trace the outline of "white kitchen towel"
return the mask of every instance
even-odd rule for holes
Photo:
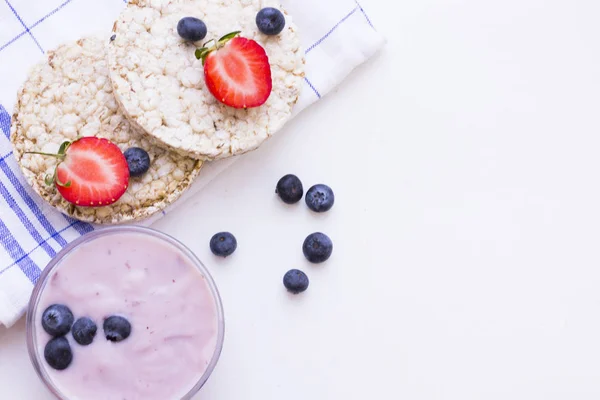
[[[85,35],[110,31],[112,25],[127,0],[0,0],[0,247],[0,323],[10,327],[24,312],[34,285],[44,267],[67,243],[99,227],[77,221],[58,212],[44,202],[25,182],[13,157],[9,140],[10,116],[19,87],[25,79],[30,66],[44,57],[45,52],[63,42],[75,40]],[[369,59],[384,43],[382,36],[377,33],[365,11],[356,0],[282,0],[282,4],[289,11],[299,28],[306,53],[307,67],[304,91],[295,109],[295,115],[333,89],[356,67]],[[173,208],[200,190],[213,178],[236,160],[232,159],[208,164],[192,187]],[[166,209],[162,214],[140,223],[147,226],[170,211]]]

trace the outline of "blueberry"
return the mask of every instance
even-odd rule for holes
[[[330,238],[326,235],[320,232],[316,232],[309,235],[305,240],[303,244],[303,252],[308,261],[312,263],[321,263],[329,259],[332,253],[333,249],[333,244]]]
[[[106,339],[112,342],[119,342],[124,340],[128,338],[131,332],[131,325],[127,319],[123,317],[119,316],[110,316],[104,320],[103,327]]]
[[[71,311],[67,306],[58,304],[53,304],[45,310],[42,316],[42,327],[47,333],[53,336],[63,336],[69,332],[74,321],[74,317]]]
[[[330,187],[326,185],[322,184],[318,184],[313,186],[307,191],[305,199],[307,205],[312,211],[317,212],[325,212],[329,210],[333,207],[335,199],[334,193]]]
[[[146,173],[150,166],[150,158],[148,153],[144,149],[137,147],[132,147],[127,149],[124,153],[127,163],[129,168],[130,176],[134,177],[138,177]]]
[[[51,339],[46,345],[44,351],[44,356],[46,361],[53,369],[60,370],[64,370],[71,364],[73,357],[72,351],[68,341],[64,336]]]
[[[303,292],[308,288],[309,284],[309,280],[306,274],[301,271],[296,269],[292,269],[285,274],[283,279],[283,283],[287,290],[293,294],[297,294]]]
[[[285,18],[283,14],[280,10],[271,7],[267,7],[259,11],[256,17],[256,23],[259,30],[263,33],[267,35],[277,35],[282,32],[284,28],[286,23]]]
[[[213,253],[217,256],[224,257],[230,256],[237,248],[237,241],[233,234],[226,232],[221,232],[216,234],[211,238],[210,243],[210,248]]]
[[[178,22],[177,29],[178,34],[184,39],[193,42],[201,40],[205,38],[207,34],[207,27],[205,23],[201,20],[197,18],[193,17],[184,17]]]
[[[292,204],[296,203],[302,199],[303,195],[303,186],[300,180],[296,175],[288,174],[281,178],[278,182],[276,188],[276,192],[285,204]]]
[[[72,335],[75,341],[79,344],[85,346],[91,344],[93,341],[97,331],[97,327],[96,323],[87,317],[82,317],[77,320],[73,325],[72,330]]]

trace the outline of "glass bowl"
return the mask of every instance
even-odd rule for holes
[[[38,344],[38,334],[37,330],[42,329],[41,324],[35,319],[38,315],[38,305],[46,287],[54,271],[58,271],[62,261],[76,249],[85,244],[90,243],[99,238],[111,235],[119,235],[125,233],[130,233],[150,236],[172,246],[192,264],[196,267],[203,276],[210,291],[216,307],[217,325],[216,346],[206,369],[198,381],[180,400],[189,400],[201,389],[208,379],[216,366],[222,350],[224,339],[224,314],[221,299],[215,283],[207,269],[191,250],[177,240],[170,236],[150,228],[134,226],[117,226],[100,229],[84,235],[72,242],[60,251],[50,262],[44,270],[34,288],[29,302],[26,319],[27,345],[30,358],[36,372],[47,387],[59,400],[75,400],[74,398],[70,398],[61,392],[48,373],[48,367]],[[102,327],[99,326],[95,341],[102,336]]]

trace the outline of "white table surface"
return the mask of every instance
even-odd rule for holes
[[[226,345],[218,367],[199,397],[206,400],[454,399],[467,400],[598,399],[600,395],[600,134],[600,25],[598,0],[428,0],[414,1],[362,0],[375,24],[390,40],[384,52],[359,70],[337,91],[292,122],[283,134],[239,161],[192,200],[155,226],[186,242],[208,265],[222,291],[227,321]],[[32,371],[26,352],[23,320],[10,330],[0,330],[0,399],[51,399]],[[330,214],[314,216],[304,206],[284,207],[272,193],[278,177],[291,172],[298,174],[307,186],[319,182],[331,184],[338,200]],[[323,266],[310,266],[299,251],[304,237],[315,230],[329,233],[335,244],[334,257]],[[221,263],[209,253],[208,240],[217,230],[230,230],[238,236],[239,248],[235,256]],[[297,267],[308,271],[312,285],[305,294],[292,298],[283,291],[280,278],[287,269]]]

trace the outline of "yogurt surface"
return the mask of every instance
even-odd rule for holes
[[[66,399],[73,400],[177,400],[183,398],[198,382],[205,373],[215,354],[219,339],[219,307],[207,279],[188,255],[172,244],[145,232],[116,232],[96,237],[72,250],[49,274],[42,289],[35,313],[34,340],[39,362],[51,382]],[[87,346],[77,344],[70,333],[66,335],[73,351],[73,361],[67,369],[62,371],[53,370],[44,359],[44,347],[51,338],[41,327],[43,311],[52,304],[63,304],[70,308],[76,318],[89,317],[97,324],[98,330],[93,343]],[[116,343],[106,340],[102,326],[104,319],[112,315],[119,315],[128,319],[132,326],[131,334],[126,340]]]

